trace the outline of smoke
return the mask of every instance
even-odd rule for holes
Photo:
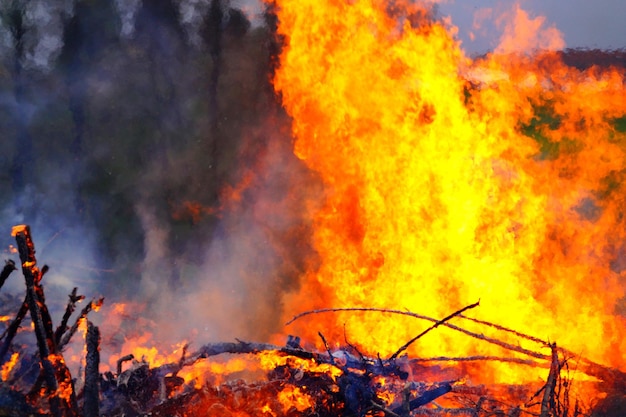
[[[310,244],[309,211],[322,194],[319,182],[293,154],[289,120],[282,112],[269,82],[275,43],[272,33],[258,20],[255,26],[246,21],[248,9],[238,13],[237,2],[224,3],[219,60],[210,59],[206,12],[210,2],[188,1],[179,4],[177,16],[154,14],[155,2],[65,2],[35,2],[25,4],[26,71],[12,74],[14,45],[6,27],[3,33],[2,73],[7,74],[0,91],[0,128],[5,134],[7,147],[0,160],[4,168],[0,181],[2,217],[5,221],[4,248],[11,246],[10,226],[23,223],[31,225],[39,263],[52,267],[43,281],[53,318],[59,317],[73,286],[88,297],[105,296],[102,312],[91,315],[96,324],[105,325],[117,302],[141,307],[127,310],[125,329],[141,322],[143,333],[154,324],[154,344],[179,342],[195,336],[198,343],[237,337],[263,340],[279,328],[282,294],[297,287],[299,274],[314,257]],[[23,285],[15,273],[2,290],[23,293]],[[11,169],[18,161],[28,174],[20,187]],[[20,131],[32,140],[32,147],[21,153]],[[210,79],[211,72],[219,74],[216,83]],[[18,95],[15,85],[20,82],[24,87]]]
[[[23,24],[27,29],[23,41],[26,52],[23,63],[25,67],[40,71],[50,71],[51,65],[58,56],[62,46],[63,19],[72,14],[73,1],[67,0],[52,2],[41,0],[23,2],[15,0],[2,6],[2,13],[5,14],[14,6],[23,13]],[[11,28],[7,26],[7,19],[2,19],[0,26],[0,36],[3,55],[13,54],[13,40],[10,33]]]
[[[134,20],[138,9],[141,4],[141,0],[115,0],[115,5],[117,10],[120,15],[121,20],[122,24],[121,29],[121,35],[124,37],[130,37],[134,30]]]
[[[246,338],[252,340],[264,340],[281,329],[280,320],[283,294],[298,287],[298,277],[316,259],[310,244],[311,236],[310,214],[322,195],[320,181],[293,156],[287,121],[284,115],[280,122],[268,112],[259,125],[247,128],[237,159],[238,163],[232,166],[233,186],[225,186],[220,192],[221,206],[215,214],[216,222],[210,233],[190,236],[191,241],[181,242],[181,248],[173,249],[169,246],[174,230],[159,219],[153,207],[140,202],[137,209],[144,228],[144,244],[145,256],[142,263],[141,298],[148,300],[150,316],[159,325],[156,338],[173,344],[195,335],[200,342]],[[175,171],[186,164],[180,161],[171,166]],[[282,123],[285,130],[281,132],[275,129]]]

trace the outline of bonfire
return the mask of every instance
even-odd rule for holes
[[[65,314],[56,328],[46,306],[42,283],[47,267],[38,268],[28,226],[14,228],[27,295],[8,316],[2,338],[2,378],[0,410],[6,415],[105,416],[442,416],[571,417],[624,415],[626,388],[625,246],[626,98],[623,69],[615,66],[570,68],[557,51],[565,46],[557,30],[517,7],[497,49],[476,59],[464,55],[451,23],[435,17],[431,9],[411,1],[278,0],[274,3],[282,49],[271,81],[291,121],[294,153],[318,177],[324,188],[322,201],[303,205],[311,228],[315,259],[305,262],[296,288],[281,295],[284,330],[270,340],[229,340],[193,347],[185,342],[157,361],[147,357],[139,344],[109,356],[114,362],[100,362],[102,332],[87,317],[103,303],[97,298],[86,304],[70,326],[70,318],[83,297],[71,290]],[[85,335],[85,351],[74,374],[63,350],[78,331]],[[12,343],[22,321],[30,313],[33,347]],[[246,177],[225,208],[246,203],[240,196],[253,181]],[[18,263],[7,260],[2,283]]]
[[[389,357],[368,357],[346,338],[334,349],[320,332],[325,351],[304,349],[299,336],[289,336],[284,346],[238,340],[233,342],[207,344],[191,354],[186,345],[177,361],[156,366],[131,354],[118,359],[116,372],[100,372],[100,330],[86,319],[90,311],[100,308],[104,299],[93,300],[86,304],[72,326],[67,326],[77,304],[85,299],[73,289],[60,325],[55,330],[46,304],[42,280],[48,268],[38,268],[30,227],[23,225],[13,227],[26,287],[26,296],[14,318],[1,336],[0,360],[2,364],[2,414],[14,416],[50,415],[55,416],[127,416],[131,415],[184,416],[218,415],[249,416],[361,416],[462,415],[481,416],[494,415],[585,416],[588,411],[579,400],[570,398],[569,362],[575,358],[581,373],[598,379],[597,389],[616,395],[626,394],[626,374],[579,357],[557,345],[498,325],[470,318],[462,313],[479,306],[478,302],[467,306],[441,319],[435,319],[408,311],[367,308],[348,308],[308,311],[294,317],[291,322],[307,315],[344,311],[403,315],[434,323],[401,346]],[[445,326],[485,343],[494,344],[527,358],[478,356],[468,357],[411,358],[404,353],[410,346],[438,326]],[[468,382],[462,367],[455,364],[466,362],[482,363],[492,361],[514,363],[547,370],[547,380],[541,383],[483,385]],[[263,379],[244,381],[222,372],[223,382],[216,380],[202,363],[220,355],[245,355],[248,368],[263,370]],[[530,341],[550,352],[533,351],[467,330],[448,322],[457,317]],[[62,352],[81,324],[85,329],[85,367],[81,375],[71,376]],[[12,342],[28,311],[30,316],[37,349],[35,354]],[[0,282],[4,283],[17,266],[10,259],[0,274]],[[123,364],[130,361],[132,365],[123,371]],[[202,383],[197,383],[201,372]]]

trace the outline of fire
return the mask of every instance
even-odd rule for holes
[[[192,384],[196,389],[200,389],[204,385],[209,382],[213,385],[218,385],[225,382],[227,376],[239,373],[254,371],[256,367],[253,361],[248,358],[239,358],[235,357],[224,361],[207,360],[198,362],[189,367],[184,368],[177,374],[183,379],[186,384]]]
[[[282,366],[289,365],[291,369],[299,369],[303,371],[314,373],[322,373],[328,375],[334,380],[341,375],[342,371],[340,369],[329,364],[319,363],[312,360],[308,360],[294,357],[287,357],[268,351],[255,355],[259,358],[261,368],[267,370],[272,370]]]
[[[286,387],[278,393],[278,400],[283,407],[284,411],[288,411],[294,409],[300,412],[304,411],[311,408],[314,404],[314,402],[309,395],[304,392],[298,387],[287,386],[289,387]]]
[[[623,186],[626,134],[618,125],[626,116],[626,96],[623,71],[592,68],[583,72],[566,66],[551,49],[563,47],[558,32],[516,7],[513,28],[504,32],[501,49],[475,61],[465,56],[449,22],[429,20],[427,9],[408,1],[365,0],[278,0],[279,31],[286,39],[274,83],[293,122],[296,155],[323,178],[326,191],[324,207],[314,213],[314,244],[321,260],[319,267],[304,274],[300,290],[285,298],[286,319],[303,310],[330,307],[371,307],[406,309],[439,318],[480,298],[481,306],[475,315],[558,343],[593,360],[626,370],[626,318],[617,312],[624,309],[625,244],[623,206],[626,190]],[[408,319],[353,312],[315,316],[314,321],[298,320],[289,331],[314,341],[320,328],[329,340],[343,341],[344,323],[351,340],[385,357],[428,325]],[[437,337],[427,336],[414,344],[420,356],[499,354],[458,333],[439,328]],[[511,381],[527,378],[509,364],[492,363],[493,378]],[[510,45],[525,45],[524,52]]]
[[[72,381],[68,380],[59,381],[59,385],[57,389],[56,395],[64,400],[69,403],[74,392],[73,390]],[[64,364],[64,359],[62,355],[57,354],[53,354],[49,356],[49,358],[53,365],[58,369],[61,364]]]
[[[3,381],[7,381],[11,373],[11,372],[17,363],[19,356],[20,356],[18,352],[14,352],[8,361],[2,365],[2,370],[1,368],[0,375]]]
[[[19,233],[24,232],[27,228],[29,226],[25,225],[16,225],[12,227],[11,236],[14,237],[18,235]]]

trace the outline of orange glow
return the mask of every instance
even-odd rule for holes
[[[274,83],[292,120],[296,155],[323,178],[326,190],[324,207],[310,215],[314,218],[314,246],[321,260],[318,267],[303,274],[300,289],[285,298],[285,321],[305,310],[332,307],[371,307],[405,309],[438,318],[480,299],[482,305],[470,314],[551,341],[600,363],[626,370],[626,323],[625,312],[626,240],[623,213],[626,133],[614,126],[626,117],[626,95],[623,71],[593,68],[583,72],[566,66],[551,49],[563,47],[559,32],[517,8],[496,52],[474,61],[466,56],[453,36],[455,29],[448,23],[426,21],[422,7],[409,1],[396,1],[392,11],[384,0],[277,0],[280,33],[286,39]],[[381,314],[351,312],[319,315],[295,321],[288,331],[314,341],[321,329],[328,340],[343,341],[344,323],[351,340],[370,355],[390,355],[429,324]],[[447,355],[503,355],[500,347],[480,343],[462,334],[440,328],[415,343],[408,352],[423,357]],[[525,381],[547,376],[546,370],[524,369],[494,361],[477,373],[501,381]],[[535,344],[531,349],[550,352]]]
[[[216,213],[216,210],[214,208],[210,208],[204,207],[201,203],[194,201],[186,201],[181,204],[175,205],[172,206],[171,215],[174,220],[181,221],[188,221],[193,224],[197,224],[202,218],[208,215],[212,215]]]
[[[29,227],[26,225],[17,225],[12,227],[11,236],[16,238],[17,234],[24,232]]]
[[[92,303],[92,308],[94,312],[98,312],[102,306],[104,302],[104,298],[99,298],[101,299],[93,300]],[[86,327],[85,328],[86,330]]]
[[[58,397],[63,399],[70,404],[71,401],[71,397],[74,391],[73,390],[72,382],[69,379],[64,381],[59,381],[59,386],[56,393]],[[58,370],[62,363],[64,366],[64,359],[62,355],[58,354],[51,354],[48,358],[53,364]]]
[[[122,356],[132,354],[136,360],[146,362],[152,367],[158,367],[158,366],[170,363],[174,363],[180,360],[180,352],[176,350],[168,354],[159,352],[158,347],[153,346],[151,333],[147,332],[143,334],[133,338],[126,339],[120,350],[121,354],[117,355],[110,355],[109,362],[110,369],[116,369],[117,360]]]
[[[7,362],[3,364],[2,368],[0,371],[0,375],[2,379],[2,381],[7,381],[11,373],[11,372],[17,363],[19,356],[19,354],[20,353],[16,352],[12,354],[10,358]]]
[[[182,369],[178,374],[187,384],[192,383],[196,389],[200,389],[204,384],[209,383],[212,385],[218,385],[225,382],[227,376],[240,372],[249,372],[257,369],[254,362],[248,358],[235,357],[225,361],[218,359],[210,359],[199,361],[192,365]]]
[[[275,353],[277,352],[267,351],[255,355],[259,358],[262,369],[271,370],[281,366],[289,365],[291,369],[301,369],[307,372],[323,373],[331,376],[334,380],[343,373],[338,367],[323,363],[318,363],[314,361],[295,357],[289,357]]]
[[[286,412],[292,409],[302,412],[313,407],[314,403],[315,403],[312,398],[298,387],[292,386],[287,386],[278,393],[278,400],[283,407],[284,411]]]

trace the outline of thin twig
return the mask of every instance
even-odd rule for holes
[[[4,284],[5,282],[13,271],[17,269],[15,265],[15,262],[11,260],[6,260],[5,265],[0,273],[0,289]]]
[[[526,359],[495,356],[476,355],[478,356],[456,357],[450,357],[444,356],[425,358],[418,358],[410,359],[410,363],[431,362],[464,362],[487,361],[492,361],[509,363],[513,363],[535,367],[545,368],[549,367],[549,364]]]
[[[474,322],[478,324],[489,326],[501,331],[508,332],[513,334],[518,337],[532,341],[547,347],[550,346],[550,343],[546,341],[530,335],[523,333],[517,331],[491,322],[485,321],[470,317],[460,314],[458,317]]]
[[[61,323],[57,328],[55,332],[55,341],[58,346],[64,333],[68,330],[67,326],[69,319],[75,310],[77,302],[81,301],[86,297],[83,295],[77,295],[77,287],[74,287],[70,295],[68,295],[69,299],[64,315],[63,315]]]
[[[101,298],[96,300],[92,299],[83,309],[80,314],[76,319],[73,325],[63,336],[57,347],[57,350],[60,351],[68,344],[72,337],[76,332],[82,320],[86,318],[88,314],[92,309],[97,308],[101,306],[105,298]]]
[[[400,415],[396,413],[377,403],[373,401],[371,401],[372,408],[376,409],[383,412],[385,415],[393,417],[400,417]]]
[[[288,325],[302,317],[313,314],[336,312],[356,311],[367,312],[377,312],[404,315],[433,322],[439,321],[431,317],[403,310],[376,308],[349,307],[347,308],[331,308],[306,311],[295,316],[285,324]],[[489,343],[494,344],[506,349],[544,360],[550,360],[550,356],[529,350],[516,345],[503,342],[497,339],[491,338],[479,333],[472,332],[450,323],[444,323],[441,325],[460,332],[469,336]]]
[[[344,342],[358,354],[361,359],[361,360],[365,361],[366,360],[365,357],[356,346],[350,343],[347,338],[347,335],[345,323],[344,324]]]
[[[422,332],[410,340],[401,347],[390,357],[390,361],[394,359],[401,353],[405,350],[413,343],[420,338],[432,330],[448,321],[463,312],[476,307],[479,306],[480,301],[479,301],[470,305],[466,306],[459,310],[438,321],[433,325]]]
[[[335,365],[335,363],[334,356],[333,356],[328,343],[324,336],[321,332],[318,332],[318,334],[322,340],[326,350],[329,356],[329,361],[330,359],[331,364]]]

